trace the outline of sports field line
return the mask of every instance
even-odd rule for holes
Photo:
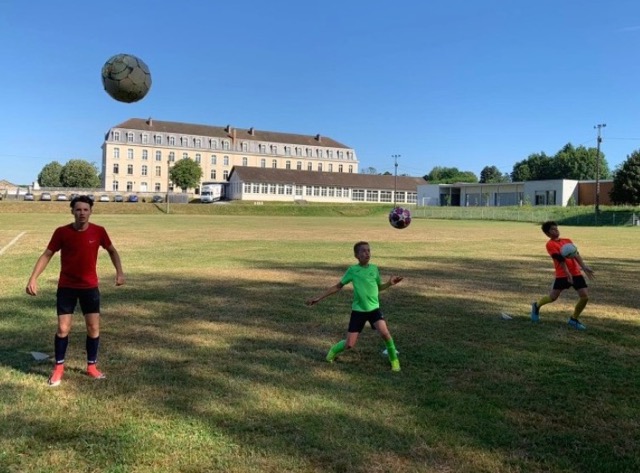
[[[0,255],[1,255],[19,240],[26,232],[23,232],[18,235],[11,241],[6,245],[4,247],[0,248]]]

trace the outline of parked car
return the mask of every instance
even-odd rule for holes
[[[164,201],[164,200],[163,196],[159,195],[154,195],[152,199],[152,203],[163,203]]]
[[[31,193],[26,193],[24,196],[24,201],[34,201],[34,195]]]
[[[43,201],[52,201],[51,194],[47,192],[43,192],[40,196],[40,200]]]
[[[134,194],[128,195],[127,202],[136,203],[138,202],[138,196]]]
[[[114,196],[114,202],[123,202],[124,200],[123,196],[119,194],[118,194]]]
[[[68,199],[66,195],[61,193],[59,194],[57,194],[56,199],[58,201],[67,201]]]
[[[110,200],[109,196],[105,194],[103,194],[99,197],[99,201],[102,202],[109,202]]]
[[[75,193],[71,193],[69,196],[69,200],[72,200],[80,194]]]
[[[95,202],[95,196],[92,194],[88,194],[87,197],[93,202]]]

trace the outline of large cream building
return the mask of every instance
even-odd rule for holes
[[[161,193],[175,190],[169,179],[169,168],[182,159],[192,159],[200,165],[203,171],[202,182],[226,182],[234,166],[313,171],[336,173],[358,173],[358,161],[354,150],[330,138],[321,135],[309,136],[257,130],[253,128],[241,129],[230,126],[222,127],[133,118],[111,128],[106,135],[102,148],[102,173],[104,189],[108,191],[121,192]],[[197,188],[188,190],[197,192]]]

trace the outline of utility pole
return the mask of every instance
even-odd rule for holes
[[[596,218],[600,211],[600,145],[602,141],[601,134],[601,129],[607,126],[605,124],[598,124],[594,126],[594,129],[597,129],[597,145],[596,168],[595,205]]]

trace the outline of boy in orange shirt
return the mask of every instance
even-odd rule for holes
[[[589,279],[594,279],[594,273],[584,262],[579,252],[572,258],[566,258],[562,256],[561,251],[562,246],[568,243],[572,243],[571,239],[561,238],[557,223],[553,221],[547,221],[542,224],[542,231],[550,238],[546,245],[546,249],[553,260],[555,271],[555,280],[549,295],[543,297],[538,301],[533,302],[531,308],[531,318],[533,322],[538,322],[540,308],[546,304],[554,302],[564,290],[572,287],[577,291],[579,299],[574,309],[574,313],[568,321],[569,326],[578,330],[583,330],[587,328],[578,319],[588,302],[588,290],[586,281],[582,274],[583,270]]]

